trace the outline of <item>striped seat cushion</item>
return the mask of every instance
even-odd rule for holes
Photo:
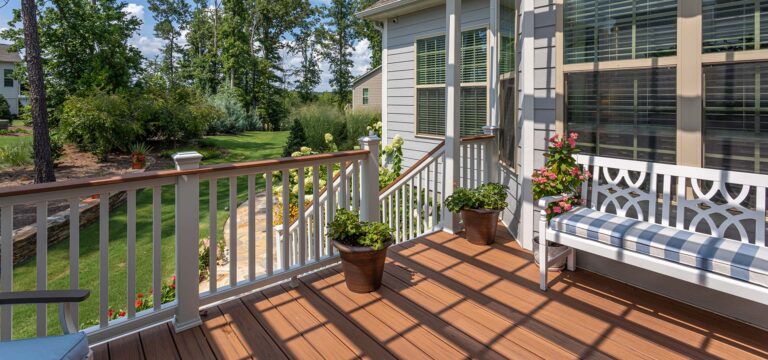
[[[572,211],[553,218],[550,223],[551,229],[644,254],[713,272],[766,287],[768,287],[768,248],[761,246],[684,230],[601,212],[593,209],[578,207]]]

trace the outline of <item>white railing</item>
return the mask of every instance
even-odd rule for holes
[[[125,221],[125,283],[115,273],[121,264],[111,264],[110,241],[116,230],[109,227],[114,216],[107,201],[100,201],[98,221],[98,286],[91,288],[93,301],[98,297],[98,324],[84,329],[92,342],[106,340],[152,324],[173,319],[178,331],[200,325],[200,307],[306,273],[338,261],[325,234],[325,224],[337,208],[375,209],[361,212],[362,219],[378,219],[376,190],[370,187],[378,182],[378,137],[361,139],[362,150],[253,162],[199,167],[201,156],[195,152],[174,155],[177,169],[98,179],[90,179],[0,189],[0,291],[13,291],[13,225],[14,205],[36,204],[38,226],[35,269],[38,289],[47,289],[49,282],[47,234],[48,202],[64,199],[69,201],[71,214],[69,233],[69,289],[84,286],[79,280],[82,275],[79,220],[81,200],[96,194],[103,200],[114,194],[126,192]],[[322,203],[323,207],[314,207],[312,217],[299,216],[297,230],[289,233],[291,241],[283,241],[283,234],[275,238],[272,211],[276,203],[282,204],[284,226],[290,226],[290,205],[289,173],[297,170],[299,199],[305,196],[305,169],[310,169],[313,186],[313,205]],[[216,248],[219,226],[219,183],[228,182],[229,232],[229,283],[219,287],[216,271]],[[174,216],[175,300],[163,304],[161,296],[163,265],[163,223],[168,214]],[[210,288],[200,293],[198,248],[201,237],[201,195],[208,191],[209,228],[210,246]],[[36,322],[36,336],[45,336],[48,332],[48,318],[45,306],[37,307],[37,319],[13,318],[11,305],[0,308],[0,341],[12,338],[13,321]],[[248,257],[238,256],[238,234],[244,221],[237,222],[239,178],[247,181],[247,221]],[[266,219],[262,229],[257,229],[255,201],[257,182],[263,176],[265,185]],[[137,219],[137,193],[150,192],[151,211],[151,219]],[[140,290],[155,289],[152,295],[153,307],[137,312],[134,303]],[[332,191],[326,191],[323,197],[318,190],[321,177],[334,178],[334,164],[347,171],[340,171]],[[167,195],[174,190],[173,215],[163,210],[162,193]],[[151,256],[137,255],[137,239],[151,242]],[[138,267],[152,267],[152,279],[141,284],[137,273]],[[108,316],[108,309],[114,304],[127,310],[125,316],[114,320]],[[273,196],[274,172],[281,173],[283,189],[281,196]],[[125,288],[125,299],[110,299],[109,292],[116,286]],[[256,246],[256,230],[265,232],[266,241]],[[305,214],[304,201],[298,201],[299,214]],[[137,221],[143,227],[137,237]],[[151,232],[144,226],[149,221]]]

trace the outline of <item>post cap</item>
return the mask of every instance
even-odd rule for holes
[[[495,125],[488,125],[482,127],[484,134],[489,135],[493,135],[499,131],[500,129],[500,127]]]
[[[382,140],[374,133],[376,132],[371,131],[369,135],[364,137],[361,137],[359,140],[361,144],[379,142]]]
[[[174,154],[172,157],[176,165],[176,170],[185,170],[197,168],[199,167],[199,164],[203,157],[201,154],[195,151],[190,151],[188,152],[182,152]]]

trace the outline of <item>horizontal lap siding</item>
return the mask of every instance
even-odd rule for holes
[[[408,168],[436,146],[440,140],[426,137],[416,137],[415,132],[416,111],[415,52],[414,45],[415,39],[445,34],[445,6],[438,6],[398,17],[396,22],[390,19],[387,26],[387,87],[388,91],[387,106],[387,142],[389,143],[396,134],[403,137],[405,141],[403,148],[404,156],[403,163],[404,169]],[[470,28],[489,25],[489,2],[485,0],[470,0],[462,2],[462,28]]]

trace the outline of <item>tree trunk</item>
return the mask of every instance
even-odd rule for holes
[[[37,7],[34,0],[21,0],[22,14],[27,68],[30,91],[30,98],[33,128],[33,145],[34,151],[35,183],[55,182],[54,164],[52,159],[45,92],[41,54],[39,42],[37,19]]]

